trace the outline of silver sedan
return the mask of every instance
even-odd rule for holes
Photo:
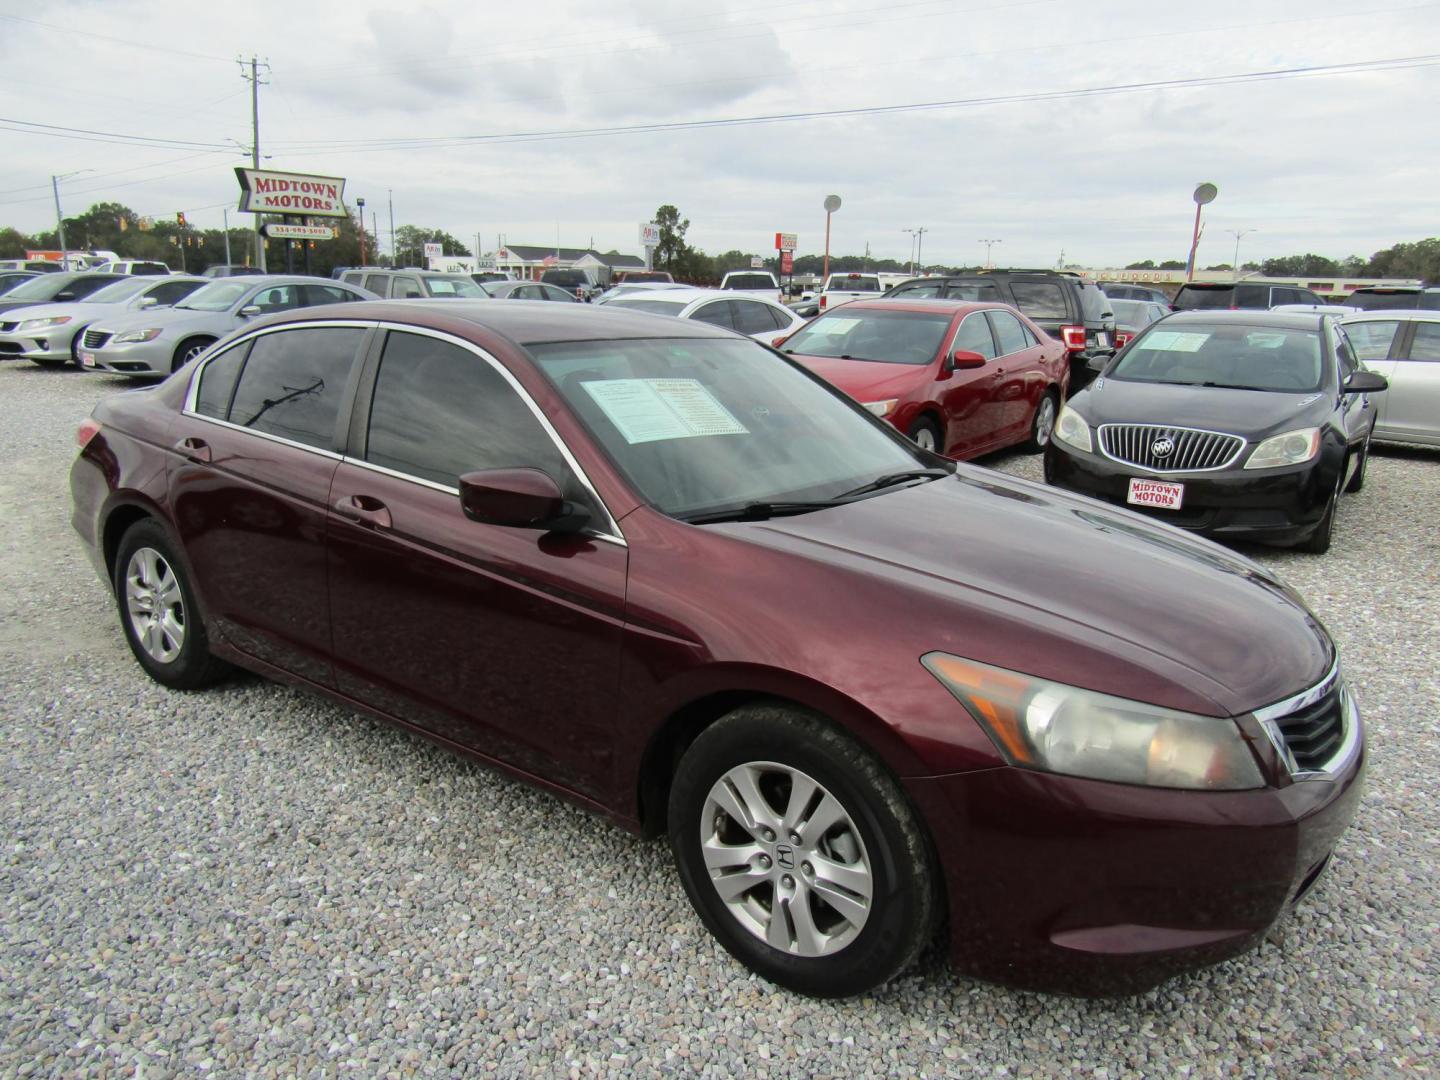
[[[1373,437],[1380,440],[1440,446],[1440,311],[1416,310],[1378,310],[1340,320],[1364,367],[1389,379],[1389,389],[1374,399],[1378,410]]]
[[[357,286],[312,277],[267,275],[214,279],[169,310],[141,313],[92,325],[83,337],[77,353],[85,370],[144,376],[163,375],[179,369],[220,338],[258,316],[296,308],[378,298],[372,293]]]
[[[54,304],[39,304],[15,309],[0,316],[0,357],[27,359],[42,367],[58,367],[71,362],[79,363],[79,349],[83,335],[92,323],[169,307],[182,300],[207,283],[203,278],[174,275],[166,277],[120,277],[81,300]]]
[[[616,297],[606,303],[607,309],[636,310],[702,321],[741,333],[775,347],[806,323],[806,319],[780,304],[763,297],[724,290],[689,288],[683,286]]]

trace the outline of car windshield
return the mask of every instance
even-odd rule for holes
[[[686,301],[669,301],[659,300],[648,297],[641,298],[633,295],[618,297],[607,306],[637,310],[656,314],[672,316],[679,316],[686,306]]]
[[[877,292],[881,291],[878,279],[871,277],[832,275],[828,280],[824,291]]]
[[[777,288],[775,281],[767,274],[754,273],[738,274],[732,273],[725,278],[722,288],[746,290],[773,289]]]
[[[1377,310],[1410,309],[1418,308],[1421,295],[1419,289],[1405,291],[1375,291],[1371,292],[1357,291],[1349,296],[1346,303],[1366,311]]]
[[[430,296],[440,298],[482,298],[486,295],[479,285],[468,277],[454,275],[443,277],[429,276],[422,279]]]
[[[1322,378],[1322,339],[1318,330],[1260,326],[1187,323],[1175,327],[1167,320],[1166,326],[1154,326],[1137,339],[1106,374],[1106,379],[1194,386],[1212,386],[1249,390],[1290,393],[1319,391]]]
[[[185,309],[215,312],[227,310],[251,290],[255,288],[253,281],[237,281],[219,280],[212,284],[205,285],[175,306],[176,309]]]
[[[72,282],[66,275],[46,275],[26,282],[10,291],[6,296],[6,300],[48,300],[53,298],[56,294],[69,288]]]
[[[950,315],[921,312],[878,310],[855,311],[848,305],[809,323],[785,342],[783,352],[803,355],[915,365],[927,364],[935,358],[951,321]]]
[[[106,285],[86,297],[87,302],[100,303],[112,303],[126,300],[141,292],[154,287],[155,282],[144,277],[132,277]]]
[[[537,364],[637,491],[650,505],[672,516],[697,516],[760,502],[827,500],[883,476],[926,466],[904,440],[832,388],[751,341],[707,337],[551,343],[527,346]]]

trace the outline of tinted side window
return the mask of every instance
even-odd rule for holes
[[[981,284],[954,283],[945,288],[944,298],[980,302],[1005,302],[995,285],[987,283]]]
[[[1021,324],[1015,316],[1003,311],[989,311],[988,316],[992,321],[999,344],[1000,354],[1005,355],[1023,350],[1028,347]]]
[[[150,289],[144,295],[148,297],[154,298],[159,305],[171,305],[188,295],[199,287],[197,283],[191,282],[177,282],[160,285]]]
[[[966,350],[976,352],[989,359],[996,357],[996,350],[989,325],[983,313],[973,313],[965,318],[957,332],[952,348],[956,350]]]
[[[353,301],[359,299],[356,294],[344,289],[328,285],[305,285],[301,287],[303,296],[303,306],[312,306]]]
[[[76,299],[82,298],[97,290],[118,280],[116,276],[98,276],[93,278],[81,279],[72,282],[64,289],[73,293]]]
[[[890,293],[891,297],[912,299],[921,298],[932,298],[940,296],[943,286],[943,281],[936,280],[932,282],[924,282],[899,286]]]
[[[1429,322],[1417,322],[1408,358],[1413,361],[1440,362],[1440,324]]]
[[[1267,286],[1245,285],[1238,285],[1232,291],[1233,306],[1240,308],[1266,308],[1270,307],[1269,298],[1269,290]]]
[[[381,361],[370,414],[366,460],[379,466],[454,487],[463,473],[487,468],[530,467],[543,469],[569,493],[571,474],[557,447],[507,381],[483,358],[454,344],[414,334],[390,332]]]
[[[336,423],[349,378],[364,331],[359,328],[304,328],[267,334],[256,339],[236,389],[229,416],[230,422],[316,447],[330,449],[334,447]]]
[[[1010,288],[1017,308],[1033,319],[1065,319],[1069,317],[1062,290],[1058,284],[1034,282],[1011,282]]]
[[[291,309],[297,307],[299,303],[297,286],[292,285],[281,285],[262,289],[246,302],[246,306],[254,305],[260,307],[262,315]]]
[[[1351,341],[1360,360],[1365,361],[1383,360],[1388,357],[1392,343],[1400,326],[1399,321],[1358,322],[1346,325],[1345,332]]]
[[[389,279],[387,275],[379,274],[371,274],[365,277],[364,287],[382,297],[389,296]]]
[[[736,329],[735,318],[730,309],[730,301],[717,301],[706,304],[697,310],[689,317],[694,320],[707,323],[729,329]]]
[[[341,275],[341,280],[347,284],[358,285],[362,285],[364,278],[364,274],[348,272]],[[368,288],[370,286],[363,286]]]
[[[740,333],[751,334],[768,332],[778,328],[769,308],[765,305],[751,301],[732,301],[736,328]]]
[[[208,362],[201,373],[195,411],[204,416],[222,420],[227,419],[234,387],[250,345],[246,342],[223,352]]]
[[[391,298],[421,298],[424,294],[420,283],[416,278],[406,277],[397,277],[392,280]]]

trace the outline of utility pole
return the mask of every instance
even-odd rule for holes
[[[224,231],[224,240],[225,262],[228,267],[231,263],[231,257],[230,234],[228,224],[228,208],[222,208],[222,216]]]
[[[398,267],[398,262],[396,252],[396,235],[393,202],[393,189],[387,189],[387,193],[389,197],[389,209],[392,268]]]
[[[1258,230],[1254,228],[1240,230],[1227,230],[1235,236],[1235,245],[1234,260],[1232,263],[1232,280],[1239,281],[1240,267],[1238,256],[1241,238],[1245,235]]]
[[[52,188],[54,195],[57,218],[57,225],[58,237],[62,253],[61,267],[63,271],[69,269],[68,262],[68,252],[65,239],[63,224],[63,217],[58,192],[58,182],[60,177],[52,175]]]
[[[362,266],[367,265],[366,254],[366,245],[365,226],[363,214],[365,203],[364,197],[357,197],[357,214],[359,230],[359,240],[360,262]]]
[[[251,82],[252,112],[252,165],[257,171],[260,166],[260,147],[258,97],[258,89],[262,82],[258,71],[262,65],[268,72],[271,68],[268,63],[261,63],[253,54],[248,64],[250,73],[246,74],[246,64],[243,60],[237,61],[240,66],[242,79]],[[255,266],[262,271],[266,271],[266,261],[261,216],[257,211],[254,222]],[[268,80],[263,80],[263,84],[268,84]]]
[[[1004,242],[1000,239],[982,239],[978,242],[986,246],[986,256],[984,266],[985,269],[993,269],[993,263],[991,253],[993,245]]]
[[[911,270],[912,276],[916,271],[916,264],[919,264],[919,271],[923,276],[923,235],[930,230],[926,227],[911,228],[901,230],[911,234],[915,242],[912,251],[912,261]]]

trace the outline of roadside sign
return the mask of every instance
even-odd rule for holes
[[[756,256],[752,256],[750,261],[752,269],[762,269],[764,265],[764,260],[760,257]]]
[[[423,244],[423,255],[426,260],[443,258],[443,244],[427,242]]]
[[[277,172],[236,167],[235,172],[241,188],[240,211],[245,212],[337,217],[347,217],[348,211],[343,204],[344,178]]]
[[[793,251],[789,250],[782,250],[780,257],[780,272],[786,275],[793,274]]]
[[[775,249],[781,251],[793,251],[797,249],[797,234],[777,232],[775,235]]]
[[[476,264],[477,270],[493,270],[497,269],[497,261],[495,257],[478,257]]]
[[[264,234],[268,237],[276,239],[327,240],[334,239],[336,231],[333,227],[268,223],[263,228]]]
[[[660,228],[658,224],[654,223],[645,223],[640,225],[640,242],[643,247],[657,247],[660,243]]]

